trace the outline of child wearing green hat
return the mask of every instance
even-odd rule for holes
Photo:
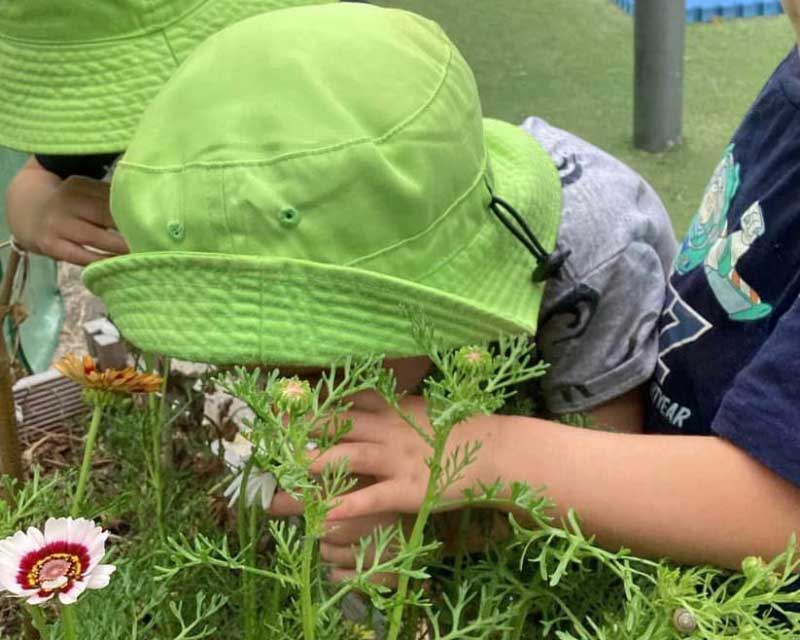
[[[368,6],[304,7],[246,20],[210,38],[181,67],[147,109],[123,159],[118,163],[112,186],[112,211],[132,253],[92,263],[83,274],[88,287],[102,297],[124,335],[142,349],[203,362],[322,366],[350,354],[385,353],[403,388],[413,388],[428,370],[399,305],[412,302],[448,344],[455,346],[521,332],[537,336],[543,356],[553,364],[544,390],[549,409],[556,412],[592,410],[622,431],[641,425],[640,388],[655,367],[658,319],[675,244],[668,218],[652,189],[627,167],[588,144],[533,117],[519,127],[482,117],[473,75],[458,51],[436,25],[411,13]],[[398,455],[390,449],[370,464],[389,468]],[[373,524],[361,518],[350,531]],[[360,414],[356,434],[369,424]],[[293,46],[301,32],[305,46]]]
[[[372,7],[327,6],[295,9],[244,21],[210,38],[175,74],[149,107],[114,177],[111,209],[132,253],[91,264],[83,275],[88,286],[102,297],[124,334],[142,349],[205,362],[321,366],[348,354],[385,353],[402,387],[412,390],[429,369],[398,306],[412,302],[444,341],[455,346],[517,333],[538,334],[544,357],[553,361],[553,378],[544,391],[554,411],[590,408],[618,430],[640,431],[645,420],[638,390],[655,368],[659,342],[685,317],[675,305],[666,308],[660,333],[657,325],[671,252],[669,224],[651,191],[617,162],[538,120],[528,120],[524,129],[482,117],[472,73],[439,27],[410,13]],[[590,431],[528,417],[484,416],[458,426],[451,446],[480,439],[484,448],[449,497],[480,481],[523,480],[534,486],[546,485],[560,513],[574,507],[600,543],[692,563],[707,562],[734,567],[748,554],[775,555],[798,527],[797,447],[784,452],[780,468],[757,457],[740,439]],[[417,510],[424,490],[426,446],[410,428],[366,396],[353,405],[354,431],[315,462],[348,457],[353,471],[375,481],[347,495],[330,516],[340,527],[321,550],[343,573],[352,569],[350,544],[380,522]],[[709,249],[708,270],[677,262],[695,280],[732,274],[745,246],[754,246],[760,226],[748,223],[750,245],[740,238]],[[298,508],[280,493],[273,504],[274,513],[290,513]],[[404,407],[424,419],[421,398],[407,397]],[[792,385],[779,379],[774,389],[788,397]],[[669,375],[691,376],[685,366]],[[305,46],[292,47],[300,32]]]
[[[800,234],[800,47],[793,45],[751,107],[721,158],[675,261],[658,329],[659,351],[641,435],[573,429],[535,418],[491,416],[473,419],[455,429],[450,447],[479,439],[485,446],[448,497],[457,499],[465,488],[500,477],[544,486],[557,505],[557,516],[574,507],[581,516],[584,531],[595,535],[598,543],[614,549],[624,546],[641,555],[737,568],[747,555],[772,558],[784,550],[791,534],[800,534],[800,430],[797,426],[800,370],[800,249],[796,240]],[[329,516],[340,528],[321,550],[343,575],[353,567],[352,542],[390,514],[416,512],[424,492],[426,446],[392,412],[362,405],[351,413],[355,426],[347,441],[318,458],[316,466],[346,455],[353,471],[374,474],[376,482],[347,496]],[[783,0],[783,5],[800,40],[800,0]],[[274,513],[292,513],[298,508],[283,494],[273,502]],[[409,398],[405,408],[425,420],[419,399]]]
[[[56,5],[46,0],[29,0],[19,3],[2,3],[0,13],[0,145],[33,153],[9,186],[6,197],[8,223],[18,247],[84,266],[105,256],[126,254],[127,245],[117,231],[108,206],[108,184],[101,180],[127,144],[143,110],[167,78],[200,42],[225,26],[252,15],[283,8],[333,0],[129,0],[110,3],[103,0],[70,0]]]

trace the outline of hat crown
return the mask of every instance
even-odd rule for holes
[[[363,267],[410,279],[425,273],[461,247],[466,240],[441,231],[438,224],[450,215],[461,217],[460,228],[467,235],[486,223],[488,193],[484,186],[486,162],[480,106],[474,79],[466,63],[437,25],[411,13],[363,5],[343,4],[288,9],[245,20],[211,37],[192,54],[149,107],[113,180],[112,211],[133,252],[178,251],[280,257]]]
[[[0,3],[0,37],[38,42],[43,44],[62,45],[85,43],[140,35],[168,25],[198,7],[214,0],[61,0],[57,2],[50,0],[7,0]]]

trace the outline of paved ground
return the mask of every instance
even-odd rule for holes
[[[54,361],[68,353],[82,354],[86,352],[86,346],[83,334],[83,323],[103,315],[104,308],[100,300],[91,294],[83,285],[80,279],[81,268],[76,266],[60,262],[58,273],[59,288],[64,299],[66,313],[58,347],[54,356]]]

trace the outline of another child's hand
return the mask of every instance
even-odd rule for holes
[[[7,215],[9,226],[18,245],[28,250],[79,265],[85,265],[108,256],[128,253],[128,248],[124,240],[116,231],[109,207],[109,183],[86,178],[73,176],[63,181],[31,160],[17,175],[9,188],[7,199]],[[86,247],[94,248],[100,251],[92,251]]]

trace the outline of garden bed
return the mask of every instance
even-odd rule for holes
[[[800,633],[800,615],[790,611],[800,600],[788,590],[798,565],[793,546],[771,564],[749,558],[738,575],[707,567],[682,567],[604,550],[583,534],[575,513],[558,523],[549,518],[549,501],[527,487],[494,485],[466,495],[463,505],[472,507],[457,517],[430,516],[448,483],[470,464],[474,451],[444,455],[448,433],[469,415],[506,406],[521,382],[541,374],[540,367],[524,358],[525,343],[509,341],[492,358],[477,346],[469,353],[446,354],[426,343],[441,374],[426,384],[431,445],[429,494],[412,532],[395,526],[379,530],[359,549],[361,571],[343,582],[331,582],[317,552],[325,515],[340,495],[352,486],[343,465],[328,466],[319,478],[311,475],[307,445],[324,450],[347,432],[343,401],[357,390],[373,389],[399,409],[392,381],[375,358],[351,363],[324,374],[314,388],[300,380],[250,372],[183,374],[171,370],[168,386],[136,372],[82,372],[73,361],[66,373],[94,388],[86,393],[99,434],[95,450],[86,458],[80,437],[55,437],[27,447],[28,480],[16,489],[17,507],[2,503],[0,537],[69,513],[93,520],[109,532],[104,561],[117,567],[107,587],[84,593],[76,604],[65,607],[53,599],[33,610],[43,638],[91,639],[312,638],[343,640],[371,638],[600,639],[746,638],[793,639]],[[306,515],[288,520],[269,518],[261,509],[271,495],[270,477],[304,502]],[[1,637],[22,638],[23,606],[7,598],[0,611]],[[214,416],[207,416],[206,398],[220,389],[243,400],[251,411],[249,421],[225,400]],[[483,506],[513,504],[516,517],[487,519]],[[385,550],[378,565],[371,565],[369,545]],[[255,487],[246,492],[225,491],[239,475],[239,486]],[[166,388],[168,392],[126,393]]]

